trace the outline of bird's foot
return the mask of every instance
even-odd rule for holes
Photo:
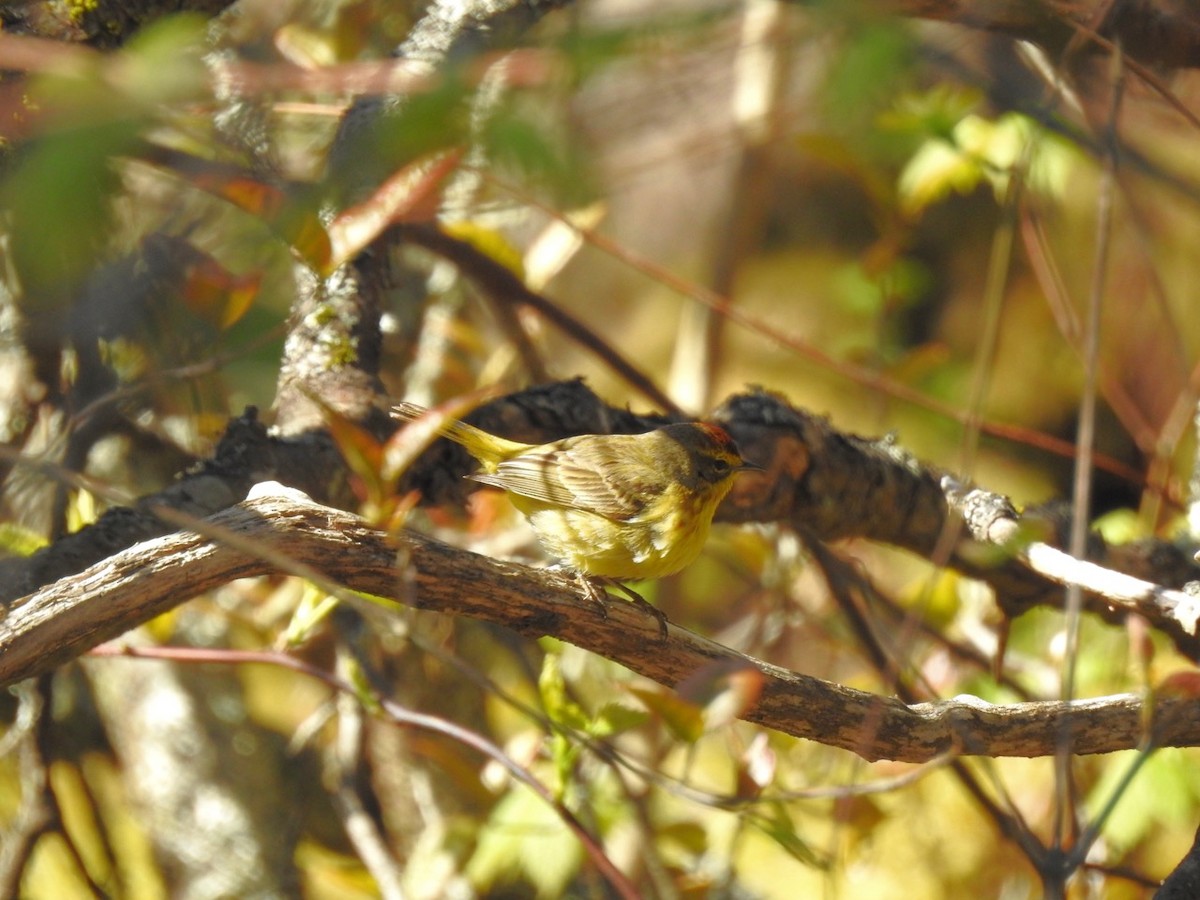
[[[636,605],[642,608],[656,619],[659,627],[660,640],[664,642],[668,639],[668,619],[664,613],[631,588],[621,582],[610,579],[603,579],[604,583],[611,585],[624,594]]]
[[[602,617],[609,619],[610,596],[604,588],[608,585],[617,589],[636,605],[642,608],[657,621],[661,640],[666,641],[668,637],[668,619],[664,613],[631,588],[617,580],[605,577],[587,576],[580,572],[574,571],[585,597],[597,606]],[[560,565],[551,565],[550,569],[556,571],[571,571],[568,567]]]
[[[577,578],[585,596],[597,606],[603,618],[609,619],[609,600],[608,595],[601,584],[581,573],[575,572]]]

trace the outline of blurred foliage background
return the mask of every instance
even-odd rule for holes
[[[1111,81],[1085,77],[1064,86],[1044,77],[1058,62],[1004,36],[879,13],[871,3],[577,2],[544,17],[518,41],[532,55],[465,59],[410,97],[400,122],[325,166],[352,85],[302,76],[384,56],[422,15],[416,5],[362,0],[283,4],[242,0],[216,19],[168,15],[104,56],[66,45],[14,70],[3,84],[5,311],[4,437],[14,451],[92,476],[105,490],[64,489],[6,455],[5,545],[14,553],[88,521],[109,502],[154,491],[211,448],[229,415],[272,404],[298,257],[320,269],[330,262],[322,211],[354,200],[360,181],[470,147],[436,191],[444,225],[517,273],[642,369],[690,414],[701,414],[746,385],[762,385],[858,434],[889,434],[919,458],[1026,504],[1069,496],[1081,386],[1084,306],[1097,265],[1106,271],[1099,358],[1101,405],[1095,515],[1110,539],[1178,533],[1192,464],[1198,330],[1190,271],[1200,230],[1195,110],[1199,84],[1190,72],[1169,77],[1169,97],[1125,72],[1115,179],[1105,188],[1103,162]],[[616,666],[554,641],[527,642],[478,624],[409,611],[372,639],[380,666],[414,705],[487,736],[572,808],[647,897],[1031,897],[1041,892],[1036,869],[944,768],[875,763],[688,708]],[[208,704],[206,736],[247,778],[291,838],[274,891],[322,898],[386,895],[338,823],[338,703],[327,685],[271,665],[92,660],[55,676],[48,779],[63,813],[27,860],[20,896],[165,896],[173,883],[139,769],[112,742],[122,710],[93,683],[105,667],[172,668]],[[367,718],[359,760],[408,896],[607,896],[596,873],[552,807],[457,741]],[[390,287],[382,375],[392,394],[428,403],[484,386],[580,376],[612,404],[651,407],[599,357],[527,309],[502,308],[422,250],[401,248],[406,277]],[[875,669],[794,536],[772,527],[721,528],[693,569],[642,590],[677,623],[777,665],[888,695],[891,676]],[[1064,647],[1061,615],[1037,611],[1013,623],[1001,685],[988,672],[998,621],[985,588],[887,548],[851,541],[836,548],[879,587],[875,616],[931,697],[970,693],[994,702],[1058,696]],[[1146,897],[1189,848],[1200,806],[1196,751],[1161,750],[1126,788],[1071,896]],[[153,623],[138,643],[247,649],[287,647],[319,666],[335,665],[329,614],[311,587],[283,578],[234,583]],[[1080,648],[1078,695],[1139,691],[1186,665],[1163,640],[1087,620]],[[524,526],[501,499],[476,494],[468,509],[414,514],[413,524],[486,553],[537,557]],[[1059,813],[1051,760],[967,760],[991,795],[1047,838]],[[1116,789],[1132,753],[1075,760],[1079,807],[1095,815]],[[0,757],[0,821],[16,828],[31,788],[17,752]],[[12,751],[21,728],[15,692],[0,700]],[[1100,249],[1096,210],[1112,189],[1112,239]],[[463,110],[507,78],[510,83],[482,117]]]

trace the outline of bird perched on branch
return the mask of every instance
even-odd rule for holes
[[[525,515],[548,553],[584,577],[614,585],[642,604],[650,605],[621,582],[659,578],[678,572],[697,558],[706,540],[716,508],[729,491],[738,472],[762,468],[744,460],[731,436],[721,426],[700,422],[671,424],[639,435],[580,435],[536,446],[504,439],[458,420],[448,418],[436,424],[440,434],[464,447],[481,465],[471,479],[504,490],[515,507]],[[393,417],[409,422],[433,413],[412,403],[401,403],[392,410]],[[589,595],[603,605],[602,592],[589,582]],[[662,630],[666,635],[665,616],[652,606]]]

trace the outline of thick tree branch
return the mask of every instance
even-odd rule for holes
[[[1056,520],[1050,514],[1017,514],[1005,499],[982,491],[963,492],[956,483],[914,459],[890,441],[872,441],[838,431],[827,420],[795,408],[763,391],[733,397],[714,414],[735,436],[747,457],[767,468],[765,475],[741,478],[717,514],[724,522],[784,522],[827,542],[856,536],[887,543],[935,560],[943,531],[961,517],[967,530],[944,562],[993,586],[1002,609],[1011,617],[1036,606],[1061,604],[1060,576],[1035,572],[1021,557],[1020,533],[1033,528],[1050,544],[1059,544]],[[172,528],[155,510],[176,509],[194,517],[208,516],[244,498],[252,481],[277,480],[326,503],[348,503],[343,461],[325,432],[311,431],[287,438],[269,435],[250,413],[233,422],[214,459],[200,472],[131,508],[112,509],[99,523],[59,541],[29,559],[0,561],[0,600],[13,599],[94,564],[138,541],[162,535]],[[641,416],[608,406],[579,381],[534,387],[481,407],[471,418],[476,424],[513,438],[536,443],[572,434],[635,432],[664,423],[664,416]],[[1193,659],[1200,656],[1192,605],[1162,590],[1139,590],[1134,597],[1091,592],[1086,608],[1112,622],[1136,611]],[[1112,547],[1096,538],[1088,561],[1174,590],[1200,577],[1200,571],[1185,549],[1162,541]],[[416,488],[433,502],[458,501],[474,484],[463,478],[475,465],[460,449],[441,442],[411,469],[404,488]]]
[[[1094,50],[1105,50],[1118,43],[1128,55],[1146,64],[1166,68],[1186,68],[1200,66],[1200,16],[1194,4],[1174,2],[1170,0],[878,0],[877,7],[880,11],[908,17],[932,19],[1005,34],[1035,43],[1056,54],[1069,44]]]
[[[914,705],[833,684],[747,657],[672,625],[667,642],[656,641],[657,622],[631,604],[613,602],[605,619],[569,576],[489,559],[407,531],[392,538],[363,524],[356,516],[294,497],[267,494],[210,517],[205,526],[234,537],[237,547],[189,532],[176,533],[134,547],[26,599],[0,626],[0,684],[42,673],[203,592],[235,579],[279,570],[261,556],[286,557],[352,590],[414,606],[485,620],[531,636],[552,635],[619,662],[653,680],[672,687],[714,661],[734,661],[752,666],[764,675],[763,691],[756,705],[745,713],[746,720],[857,753],[865,758],[922,762],[951,751],[992,756],[1038,756],[1052,753],[1066,723],[1077,753],[1098,753],[1138,747],[1143,741],[1143,703],[1131,694],[1064,704],[1040,702],[995,706],[971,697]],[[1156,741],[1163,746],[1200,744],[1200,713],[1187,701],[1161,700],[1157,706]]]

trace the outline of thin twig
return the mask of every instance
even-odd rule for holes
[[[1113,205],[1118,159],[1118,117],[1124,83],[1119,53],[1114,59],[1114,80],[1107,128],[1105,161],[1098,190],[1094,263],[1083,336],[1084,377],[1076,442],[1078,449],[1072,495],[1072,514],[1069,543],[1071,555],[1082,560],[1086,555],[1090,519],[1092,476],[1095,443],[1100,321],[1107,276],[1112,229]],[[1068,586],[1065,609],[1066,644],[1064,655],[1062,699],[1068,702],[1075,697],[1083,591],[1077,583]],[[1071,737],[1064,732],[1056,758],[1056,786],[1055,847],[1065,847],[1065,815],[1073,807],[1071,765]]]
[[[402,239],[423,247],[454,263],[461,272],[497,300],[529,306],[560,330],[595,354],[618,375],[667,413],[680,416],[683,412],[650,378],[587,326],[553,302],[527,287],[518,277],[467,242],[457,239],[434,227],[397,225],[397,232]]]
[[[788,350],[857,385],[932,412],[947,419],[965,425],[969,416],[959,407],[941,401],[885,374],[835,357],[810,343],[781,331],[762,319],[730,303],[728,299],[674,273],[665,267],[594,230],[573,225],[557,211],[541,203],[526,192],[489,174],[492,183],[576,230],[585,241],[672,291],[701,303],[735,324],[779,347]],[[1073,459],[1077,453],[1073,443],[1034,429],[992,421],[979,423],[982,434],[1015,442],[1064,458]],[[1137,485],[1145,484],[1144,473],[1111,456],[1098,453],[1093,457],[1097,467]]]
[[[574,814],[568,809],[531,773],[500,748],[477,733],[443,718],[410,710],[387,697],[376,695],[380,711],[395,723],[444,735],[497,762],[516,780],[530,789],[553,809],[577,838],[592,861],[621,897],[635,900],[640,896],[630,882],[605,854],[599,840],[590,834]],[[359,697],[354,686],[324,670],[294,657],[273,651],[212,650],[207,648],[179,648],[122,647],[105,645],[94,650],[92,655],[155,659],[167,658],[195,663],[255,663],[283,667],[319,680],[336,691]]]

